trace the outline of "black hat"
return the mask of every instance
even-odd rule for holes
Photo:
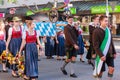
[[[13,22],[12,21],[13,18],[11,17],[7,17],[5,20],[5,21],[9,22]]]
[[[27,20],[33,20],[33,18],[29,16],[25,16],[24,19]]]

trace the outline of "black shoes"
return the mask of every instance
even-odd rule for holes
[[[67,75],[67,71],[61,67],[61,70],[64,75]],[[74,73],[69,75],[71,76],[69,77],[76,78],[77,78],[76,74]]]
[[[85,61],[81,59],[80,60],[83,64]]]
[[[65,69],[61,68],[62,73],[65,75],[67,75],[67,71]]]
[[[95,64],[90,60],[88,60],[88,64],[89,64],[93,67],[93,71],[95,67]]]
[[[70,77],[77,78],[77,77],[75,73],[71,74],[70,73]]]

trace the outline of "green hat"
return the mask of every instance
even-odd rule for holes
[[[12,21],[19,21],[22,20],[18,17],[13,17]]]

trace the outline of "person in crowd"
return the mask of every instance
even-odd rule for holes
[[[86,62],[83,60],[84,48],[84,44],[82,34],[82,29],[80,27],[80,22],[79,21],[75,22],[74,27],[75,25],[75,27],[78,31],[78,36],[79,34],[78,39],[78,47],[79,45],[78,55],[80,55],[80,61],[82,62]]]
[[[49,36],[44,37],[46,38],[45,45],[45,56],[47,56],[47,59],[53,59],[52,55],[53,56],[55,52],[54,46],[55,44],[55,37]]]
[[[34,31],[35,23],[34,24],[33,20],[27,20],[26,22],[27,30],[23,32],[22,41],[21,47],[20,48],[19,55],[21,56],[22,49],[25,47],[25,74],[24,72],[25,76],[24,74],[24,79],[36,80],[37,77],[38,79],[38,56],[37,45],[38,44],[41,49],[41,46],[39,38],[39,32],[35,30]],[[37,44],[36,43],[37,41]]]
[[[31,15],[31,18],[33,18],[33,20],[35,23],[38,23],[42,21],[40,20],[41,19],[39,14],[36,14],[36,15]],[[39,56],[40,56],[40,52],[42,52],[43,51],[43,48],[40,48],[39,45],[37,45],[37,50],[38,50],[38,61],[40,61],[41,60]],[[42,37],[41,36],[39,36],[40,42],[42,42]],[[37,28],[35,27],[35,30],[37,30]],[[36,25],[37,26],[37,25]]]
[[[94,69],[94,60],[91,59],[95,59],[91,57],[96,55],[95,54],[93,47],[93,43],[92,38],[93,32],[98,26],[99,28],[99,16],[94,16],[92,17],[93,23],[92,21],[89,25],[89,42],[90,44],[87,55],[86,56],[87,60],[88,58],[88,64],[91,64],[93,67]]]
[[[8,34],[8,38],[6,44],[6,52],[11,52],[13,56],[14,58],[18,52],[19,51],[22,40],[22,30],[20,26],[20,21],[22,20],[18,17],[13,17],[13,21],[12,19],[13,22],[13,26],[9,28]],[[12,76],[17,78],[18,77],[19,77],[17,73],[18,68],[17,70],[17,64],[12,64],[11,66],[12,72]]]
[[[75,73],[73,66],[74,68],[75,65],[76,58],[77,56],[77,50],[79,50],[79,47],[77,42],[78,40],[78,32],[73,25],[73,18],[74,17],[71,16],[67,17],[67,19],[68,22],[67,26],[64,27],[65,40],[66,50],[66,54],[67,58],[64,63],[62,67],[61,66],[61,70],[65,76],[66,74],[67,76],[67,70],[66,72],[65,68],[70,61],[71,63],[70,68],[71,66],[70,70],[71,69],[70,77],[76,78],[77,76]]]
[[[109,79],[107,80],[112,80],[113,75],[114,71],[114,60],[116,57],[116,53],[113,42],[110,30],[108,27],[108,17],[106,16],[100,16],[100,24],[99,28],[96,28],[93,32],[92,40],[93,42],[93,47],[95,51],[95,52],[97,55],[96,62],[96,66],[94,67],[96,67],[94,71],[95,71],[95,75],[96,75],[97,75],[98,78],[98,80],[101,80],[103,72],[105,71],[105,63],[107,64],[108,68],[108,77]],[[96,74],[96,69],[98,71],[99,71],[101,72],[97,72],[97,74]],[[103,61],[103,65],[102,63]]]
[[[6,42],[8,38],[8,32],[9,28],[13,26],[13,24],[12,17],[8,17],[7,19],[6,17],[6,22],[9,23],[5,26],[6,36]]]
[[[56,50],[57,60],[59,60],[63,59],[64,61],[65,51],[65,43],[64,32],[62,30],[58,32],[57,35],[57,40],[58,42],[56,44]]]
[[[5,33],[5,28],[4,30],[5,26],[4,21],[2,20],[0,20],[0,57],[2,54],[4,50],[5,52],[6,48],[6,43],[5,36],[6,38]],[[8,72],[6,68],[6,60],[4,60],[6,59],[2,60],[2,69],[3,67],[2,71],[4,72]]]

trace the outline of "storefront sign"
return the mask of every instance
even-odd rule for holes
[[[76,8],[73,7],[71,8],[70,9],[71,14],[76,14],[77,10],[76,12]]]
[[[106,13],[106,6],[93,6],[95,7],[91,7],[91,13],[93,14],[102,13]],[[116,5],[113,11],[110,5],[108,8],[110,13],[115,12],[117,13],[120,12],[120,5]]]
[[[120,12],[120,5],[116,5],[118,6],[115,6],[114,12],[117,12],[115,13]]]
[[[0,18],[6,17],[5,16],[5,14],[4,13],[0,13]]]
[[[106,13],[106,6],[95,6],[91,8],[91,12],[92,14],[101,13]],[[108,7],[110,14],[112,11],[112,9],[109,5]]]

